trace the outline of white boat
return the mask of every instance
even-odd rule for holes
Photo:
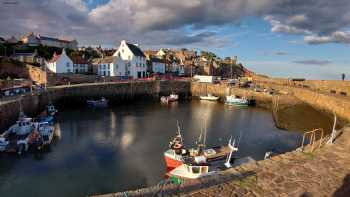
[[[162,96],[161,98],[161,102],[163,103],[167,103],[177,101],[179,98],[180,97],[176,94],[173,93],[168,96]]]
[[[7,130],[3,135],[9,134],[12,133],[18,135],[28,135],[33,129],[32,118],[28,118],[28,117],[24,115],[25,114],[21,112],[19,117],[18,121]]]
[[[35,130],[37,131],[41,138],[41,144],[43,145],[47,145],[51,144],[52,138],[53,140],[54,131],[54,127],[49,124],[51,123],[47,122],[37,122],[39,123],[35,123]]]
[[[172,141],[170,141],[168,150],[164,152],[164,158],[167,170],[171,170],[176,168],[184,164],[184,158],[189,158],[204,157],[206,161],[210,162],[217,161],[221,160],[222,161],[226,159],[232,150],[231,149],[230,145],[226,145],[213,147],[205,148],[205,141],[206,131],[204,134],[204,139],[202,139],[202,131],[197,142],[197,147],[189,149],[185,148],[179,126],[178,127],[178,133]]]
[[[93,107],[107,107],[108,105],[108,100],[103,97],[101,99],[97,100],[87,100],[87,102],[88,106]]]
[[[231,139],[229,142],[230,152],[226,160],[220,160],[208,161],[205,155],[201,155],[193,157],[184,157],[181,165],[170,171],[167,174],[168,177],[174,177],[182,179],[195,179],[215,174],[220,171],[224,169],[230,168],[253,160],[253,159],[249,157],[240,159],[232,163],[232,154],[239,150],[235,146],[235,142],[231,143]]]
[[[242,106],[248,106],[249,102],[247,98],[243,97],[240,98],[240,97],[233,95],[229,95],[231,96],[226,96],[226,99],[225,104],[229,105]]]
[[[211,94],[206,95],[208,96],[200,96],[201,101],[202,100],[215,101],[219,100],[219,97],[215,96]]]
[[[9,141],[4,137],[0,137],[0,152],[2,152],[6,151],[7,148],[9,144]]]

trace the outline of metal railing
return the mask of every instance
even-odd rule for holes
[[[310,147],[310,152],[314,152],[316,149],[321,147],[324,141],[324,132],[322,128],[318,128],[320,129],[315,129],[311,131],[305,132],[303,135],[301,146],[301,151],[304,151],[305,147],[305,140],[309,135],[310,139],[308,144]],[[317,135],[318,134],[320,135],[319,139],[316,139]],[[318,146],[317,144],[318,142]]]

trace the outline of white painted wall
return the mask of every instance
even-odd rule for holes
[[[125,61],[128,66],[125,68],[127,68],[126,72],[130,74],[128,75],[134,78],[139,78],[146,77],[146,73],[147,68],[146,61],[146,57],[136,56],[134,55],[127,45],[125,40],[122,40],[120,45],[118,49],[113,55],[113,56],[117,56],[121,57],[121,59]]]
[[[152,62],[152,70],[154,73],[158,73],[165,74],[165,64],[160,62]]]
[[[73,63],[71,59],[67,56],[64,49],[63,50],[63,51],[59,58],[58,58],[56,62],[47,62],[47,68],[51,71],[55,73],[69,73],[74,72],[73,67]]]
[[[116,76],[121,77],[128,76],[128,73],[127,73],[125,61],[124,62],[121,58],[115,57],[115,61],[114,59],[113,63],[104,63],[98,64],[97,69],[98,70],[97,73],[99,76],[109,76],[114,77]]]

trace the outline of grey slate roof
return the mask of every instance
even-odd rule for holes
[[[135,56],[146,57],[140,48],[133,44],[127,43],[126,43],[128,47]]]

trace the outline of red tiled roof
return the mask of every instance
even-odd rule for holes
[[[83,58],[80,56],[73,56],[69,58],[72,60],[73,64],[88,64],[88,61]]]

